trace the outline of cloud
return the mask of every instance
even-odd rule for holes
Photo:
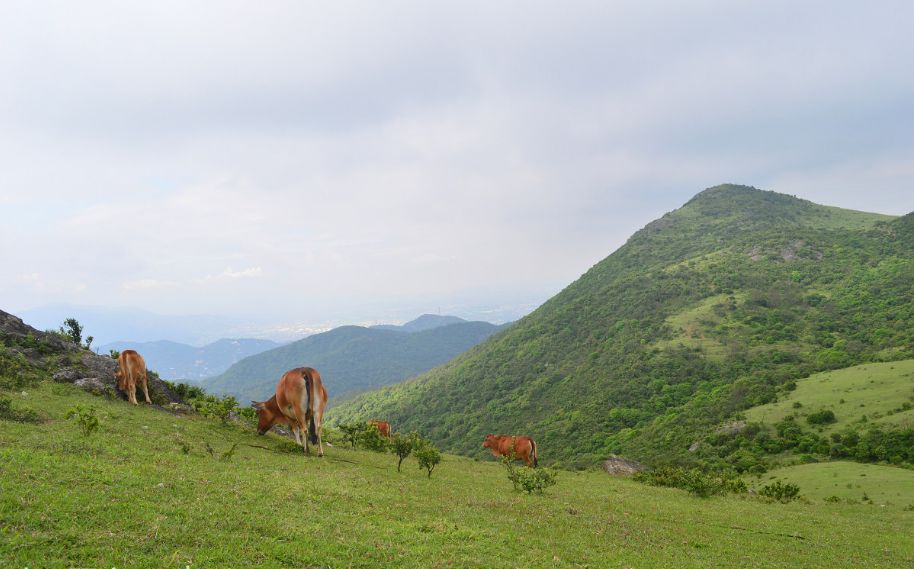
[[[16,268],[0,280],[9,309],[57,301],[138,306],[161,312],[267,315],[279,322],[311,325],[410,318],[441,305],[468,314],[488,310],[518,314],[555,293],[625,241],[631,233],[704,188],[725,181],[747,183],[839,206],[901,214],[913,210],[914,76],[908,70],[914,46],[907,24],[914,16],[914,4],[890,1],[864,9],[850,3],[767,2],[753,6],[724,2],[576,2],[563,6],[516,2],[394,3],[205,2],[132,5],[81,3],[79,9],[14,2],[0,22],[0,77],[0,182],[4,221],[0,234],[0,264]],[[44,287],[22,281],[15,274],[40,274]]]

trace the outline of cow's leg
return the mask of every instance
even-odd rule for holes
[[[303,446],[302,440],[300,434],[300,430],[298,426],[297,425],[293,425],[292,427],[292,431],[295,438],[296,442],[299,446]]]
[[[145,376],[142,380],[142,384],[141,384],[145,398],[145,402],[148,404],[152,404],[152,403],[149,396],[147,379]]]
[[[318,456],[322,458],[324,454],[323,450],[321,433],[322,429],[322,413],[318,412],[312,419],[314,421],[318,447]]]
[[[138,405],[136,397],[136,384],[134,380],[128,380],[128,399],[130,403],[134,405]]]
[[[304,454],[310,454],[310,450],[308,444],[307,427],[307,423],[306,421],[300,405],[293,405],[293,410],[295,417],[295,421],[301,434],[301,439],[303,443]]]

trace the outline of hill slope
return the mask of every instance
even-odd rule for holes
[[[122,341],[110,343],[99,347],[99,351],[104,354],[112,350],[121,351],[128,348],[135,349],[141,353],[151,369],[155,369],[162,378],[170,380],[199,380],[221,374],[233,364],[246,357],[278,347],[280,344],[269,340],[253,339],[221,339],[215,342],[200,347],[169,341],[141,342],[128,342]]]
[[[331,398],[339,398],[348,394],[394,383],[431,369],[484,340],[501,328],[485,322],[461,322],[413,332],[350,326],[343,326],[242,360],[220,375],[203,382],[203,387],[210,392],[233,395],[240,401],[267,399],[274,391],[277,380],[286,370],[305,365],[314,367],[320,371]]]
[[[599,472],[559,473],[557,484],[541,497],[514,493],[500,465],[447,455],[428,479],[409,458],[398,474],[394,456],[332,447],[321,460],[287,452],[288,443],[275,436],[256,437],[251,430],[194,415],[179,415],[90,396],[69,386],[44,382],[27,393],[0,391],[18,409],[39,412],[43,420],[35,425],[0,419],[0,558],[10,567],[552,567],[862,567],[909,567],[914,559],[914,517],[900,503],[881,508],[863,504],[827,503],[817,498],[810,503],[773,504],[746,497],[693,498],[681,490],[650,487]],[[85,437],[65,414],[76,405],[94,407],[101,424],[97,433]],[[231,458],[219,458],[237,443]]]
[[[378,416],[389,420],[402,430],[418,429],[451,451],[481,455],[480,442],[487,432],[523,432],[539,439],[541,456],[571,464],[591,464],[613,452],[653,462],[691,460],[688,448],[697,435],[747,407],[773,401],[788,382],[813,372],[866,362],[914,358],[914,214],[899,218],[822,206],[789,196],[742,186],[708,188],[679,209],[647,225],[617,250],[544,305],[496,337],[415,380],[372,393],[330,411],[340,421]]]

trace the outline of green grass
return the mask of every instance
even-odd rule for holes
[[[15,567],[595,567],[907,567],[914,563],[914,512],[847,503],[771,504],[749,497],[693,498],[681,490],[650,487],[597,472],[560,472],[557,485],[540,497],[513,492],[500,464],[447,455],[429,480],[410,458],[398,474],[394,456],[333,447],[323,459],[279,452],[287,442],[274,436],[258,437],[242,428],[194,416],[177,416],[152,408],[95,398],[66,385],[42,384],[22,393],[4,393],[18,409],[35,408],[47,419],[38,425],[0,421],[0,565]],[[76,403],[95,407],[102,422],[99,432],[84,438],[64,414]],[[204,449],[204,441],[220,453],[240,443],[231,461],[215,460]],[[182,453],[181,440],[190,446],[189,454]]]
[[[760,478],[747,478],[747,483],[757,488],[777,480],[794,483],[800,486],[802,495],[811,500],[819,501],[835,496],[844,501],[861,502],[864,496],[868,497],[876,507],[901,510],[914,504],[914,471],[895,467],[844,461],[834,461],[785,467],[767,473]]]
[[[901,426],[914,424],[914,410],[898,411],[905,403],[910,404],[914,401],[914,359],[894,362],[866,364],[843,369],[815,374],[808,378],[797,381],[797,388],[776,402],[752,408],[745,412],[746,420],[773,424],[794,413],[806,424],[804,416],[827,408],[835,413],[837,422],[824,426],[824,432],[841,431],[847,426],[861,421],[865,415],[869,423]],[[798,402],[802,404],[800,408],[793,407]]]

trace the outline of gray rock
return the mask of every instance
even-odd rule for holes
[[[95,395],[99,395],[114,394],[112,387],[103,382],[98,378],[91,377],[78,379],[74,382],[74,385],[86,391]]]
[[[613,455],[602,463],[603,468],[608,474],[619,476],[630,476],[642,471],[647,470],[647,466],[639,462]]]

